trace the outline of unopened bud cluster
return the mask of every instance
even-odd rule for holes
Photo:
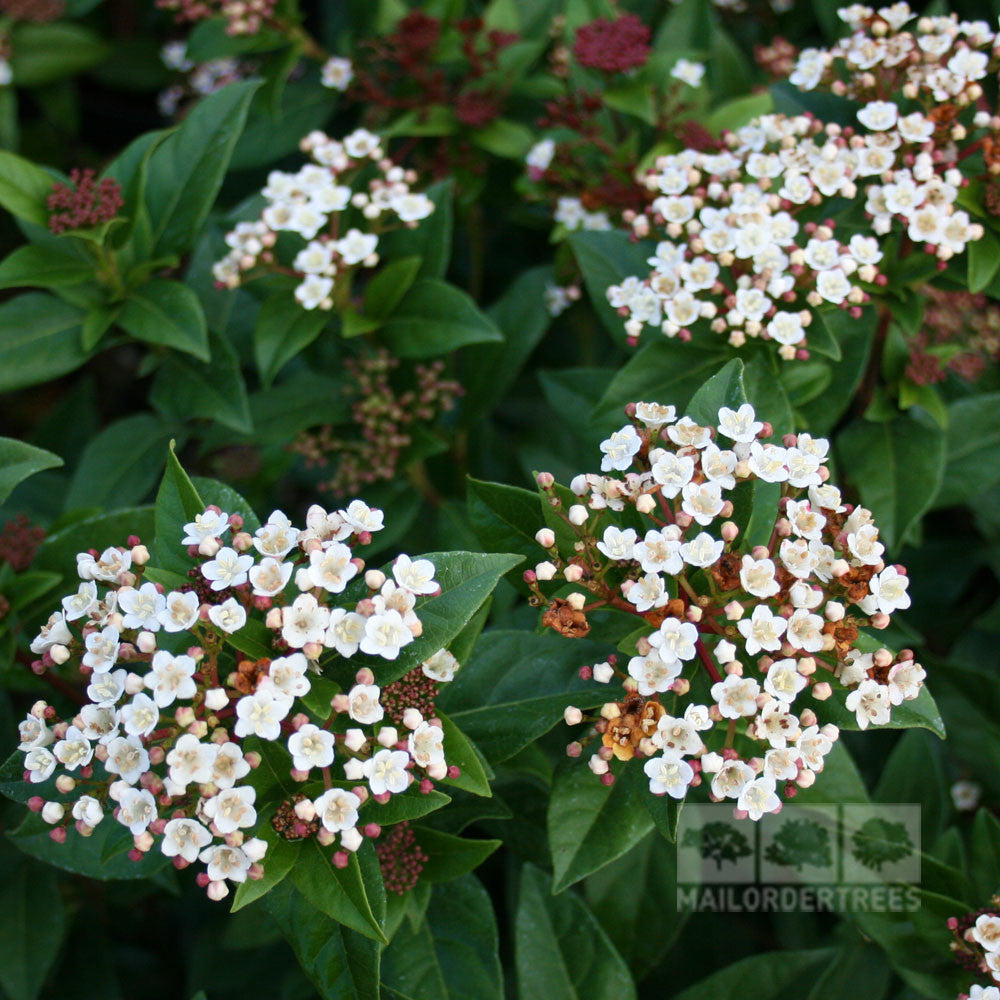
[[[333,309],[335,282],[349,290],[350,275],[359,268],[374,268],[379,262],[379,235],[400,225],[414,228],[434,211],[434,203],[424,194],[410,190],[417,174],[396,164],[384,154],[379,136],[360,128],[339,141],[314,131],[303,139],[300,147],[314,160],[295,173],[273,170],[262,193],[268,203],[257,222],[241,222],[225,237],[231,251],[212,267],[217,283],[229,289],[269,272],[292,274],[301,281],[295,290],[295,298],[304,309]],[[287,267],[276,260],[274,250],[280,232],[295,233],[306,242]]]
[[[206,869],[197,877],[213,900],[225,897],[228,884],[262,877],[266,842],[258,836],[257,785],[247,777],[266,758],[268,768],[303,783],[303,793],[278,806],[273,825],[285,837],[315,836],[323,845],[339,844],[333,863],[343,867],[365,838],[380,836],[379,824],[359,822],[359,811],[370,796],[379,804],[417,782],[424,793],[454,771],[445,762],[443,728],[433,714],[392,699],[399,725],[386,715],[372,669],[361,667],[350,690],[342,693],[326,678],[318,698],[320,665],[360,653],[390,661],[423,632],[417,602],[440,592],[432,562],[399,555],[388,573],[367,568],[354,551],[384,526],[382,512],[356,500],[339,512],[311,506],[301,531],[279,510],[250,535],[242,518],[211,506],[187,524],[179,541],[191,566],[189,579],[154,569],[147,548],[134,536],[126,547],[79,553],[76,564],[81,582],[30,644],[38,674],[59,669],[64,682],[81,684],[80,708],[72,717],[60,718],[55,708],[40,700],[19,726],[25,780],[39,788],[29,804],[51,826],[53,840],[64,842],[71,826],[86,837],[102,822],[119,822],[134,836],[133,861],[157,847],[179,868],[200,861]],[[442,649],[419,668],[433,686],[450,680],[460,665]]]
[[[545,472],[537,480],[550,509],[549,524],[536,537],[547,558],[525,574],[536,605],[544,605],[543,624],[570,638],[589,634],[588,612],[604,607],[627,613],[619,648],[629,656],[624,671],[615,659],[586,668],[586,675],[605,684],[617,679],[624,691],[590,720],[571,708],[567,723],[585,721],[602,743],[589,765],[607,784],[614,780],[610,761],[642,757],[653,794],[684,798],[689,788],[709,779],[712,799],[734,799],[739,812],[755,818],[780,808],[781,798],[813,783],[839,733],[836,725],[821,723],[822,703],[834,697],[841,703],[838,719],[853,712],[859,729],[889,723],[893,707],[918,696],[926,674],[908,650],[895,656],[860,630],[887,627],[892,613],[911,605],[904,568],[888,564],[870,511],[843,503],[839,489],[828,483],[828,441],[802,433],[771,444],[771,431],[748,404],[719,410],[717,426],[701,426],[666,405],[639,403],[627,407],[632,420],[602,443],[601,474],[579,475],[571,484],[572,503]],[[747,496],[753,496],[753,538],[746,538],[736,519],[745,524]],[[583,751],[579,741],[569,746],[572,756]]]

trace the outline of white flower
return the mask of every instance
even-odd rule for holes
[[[155,701],[148,696],[140,693],[135,695],[131,702],[123,707],[120,712],[120,716],[123,728],[130,736],[141,737],[147,737],[155,730],[159,720],[159,707]]]
[[[345,91],[354,77],[352,62],[348,59],[334,56],[327,59],[321,68],[321,82],[323,86],[340,91]]]
[[[93,581],[86,581],[79,585],[77,593],[61,599],[66,621],[73,621],[85,617],[98,602],[98,597],[96,585]]]
[[[658,429],[676,420],[676,410],[674,406],[643,402],[638,402],[635,408],[635,415],[647,428]]]
[[[644,772],[649,779],[650,791],[655,795],[666,794],[675,799],[683,799],[694,774],[692,766],[677,754],[668,751],[661,756],[647,760],[643,766]]]
[[[722,486],[717,482],[706,482],[701,484],[689,483],[682,488],[682,510],[689,515],[701,526],[708,526],[721,511],[724,505],[722,498]]]
[[[744,638],[747,655],[755,656],[762,650],[773,652],[780,649],[782,636],[785,631],[787,623],[783,617],[774,614],[770,608],[764,605],[757,605],[754,609],[752,615],[737,622],[737,628]]]
[[[271,662],[268,669],[267,682],[290,702],[296,697],[300,697],[309,692],[311,685],[306,674],[309,668],[308,662],[302,653],[294,653],[287,656],[274,658]]]
[[[610,559],[617,561],[626,561],[632,559],[637,537],[636,531],[630,528],[623,531],[615,526],[610,526],[605,529],[602,541],[597,542],[597,548]]]
[[[970,930],[972,938],[988,952],[1000,952],[1000,917],[992,913],[986,913],[979,916]]]
[[[358,821],[358,812],[362,801],[353,793],[342,789],[332,788],[327,790],[313,802],[316,814],[325,829],[334,833],[354,829]]]
[[[169,633],[174,633],[188,630],[197,622],[199,615],[199,602],[197,593],[190,591],[185,592],[173,591],[165,596],[163,609],[158,613],[158,619],[164,630]]]
[[[756,700],[760,692],[759,684],[754,680],[728,673],[724,680],[714,684],[711,689],[711,694],[718,706],[720,714],[726,719],[737,719],[755,714],[757,709]]]
[[[719,422],[719,431],[734,442],[745,443],[750,443],[756,439],[758,432],[763,429],[763,423],[756,420],[756,414],[752,405],[748,403],[743,403],[736,412],[728,407],[721,407],[718,414]]]
[[[206,784],[212,781],[214,764],[218,749],[216,744],[201,742],[194,734],[186,733],[180,736],[166,757],[169,779],[182,789],[189,784]]]
[[[236,704],[237,721],[234,730],[235,735],[244,737],[252,734],[269,741],[277,740],[281,733],[281,721],[287,716],[292,702],[273,686],[261,686],[253,694],[244,696]]]
[[[737,799],[737,808],[748,813],[749,817],[754,820],[759,820],[763,814],[776,811],[780,806],[780,800],[776,793],[776,785],[775,780],[772,776],[764,775],[745,785]]]
[[[639,451],[642,445],[642,440],[631,423],[612,433],[609,438],[601,442],[600,449],[603,454],[601,469],[604,473],[612,470],[625,471],[631,466],[634,457]]]
[[[378,237],[374,234],[366,234],[355,228],[351,228],[344,237],[338,240],[335,245],[338,253],[347,265],[351,266],[362,262],[375,252],[378,242]]]
[[[649,636],[649,642],[664,662],[690,660],[696,655],[695,644],[698,640],[698,631],[696,626],[689,622],[681,622],[678,618],[671,617],[664,620],[657,631]]]
[[[767,558],[756,560],[750,555],[743,554],[740,572],[740,579],[743,589],[753,596],[763,599],[771,597],[778,593],[781,588],[775,577],[776,568],[773,561]]]
[[[273,597],[282,592],[289,582],[294,566],[292,562],[282,562],[277,558],[268,556],[262,559],[260,563],[249,570],[248,578],[253,588],[253,594],[257,596]]]
[[[441,649],[422,663],[421,668],[424,675],[441,683],[446,683],[451,681],[460,667],[459,661],[446,649]]]
[[[897,122],[899,115],[898,107],[893,103],[885,101],[871,101],[857,113],[858,120],[867,128],[873,131],[885,131],[892,128]]]
[[[214,605],[209,608],[208,615],[211,622],[222,631],[228,634],[232,634],[245,626],[247,621],[247,611],[235,598],[231,597],[220,605]]]
[[[131,785],[138,781],[142,774],[149,770],[149,755],[137,737],[131,735],[127,737],[116,737],[107,744],[108,756],[103,765],[109,774],[117,774],[121,780]]]
[[[648,573],[633,583],[627,594],[628,601],[635,605],[637,611],[643,613],[655,607],[663,607],[670,599],[669,593],[666,589],[663,578],[655,573]]]
[[[144,679],[145,686],[152,691],[155,704],[162,708],[170,705],[176,698],[187,699],[193,698],[197,691],[197,686],[193,678],[197,665],[192,657],[185,655],[176,656],[164,650],[160,650],[155,653],[151,662],[151,671]]]
[[[711,783],[711,793],[717,798],[737,798],[746,786],[755,779],[755,773],[751,767],[743,761],[738,759],[732,759],[724,762],[719,767]]]
[[[352,720],[366,725],[370,725],[380,721],[384,716],[384,710],[380,703],[380,688],[376,685],[357,684],[350,691],[348,695],[349,704],[348,712]]]
[[[133,835],[138,835],[144,833],[152,822],[157,818],[156,804],[153,795],[146,789],[127,788],[121,793],[117,818],[120,823],[128,828]]]
[[[697,87],[701,85],[705,72],[704,64],[681,58],[676,61],[670,72],[670,76],[692,87]]]
[[[540,174],[547,170],[550,165],[556,149],[556,144],[550,137],[533,144],[526,157],[526,165]]]
[[[871,679],[867,679],[861,682],[857,688],[848,694],[845,703],[847,710],[855,712],[858,726],[862,730],[868,729],[869,724],[882,725],[890,722],[890,702],[888,688]]]
[[[636,680],[638,692],[647,697],[655,693],[667,691],[682,672],[682,663],[678,658],[662,659],[654,649],[649,654],[630,658],[628,666],[629,675]]]
[[[230,516],[226,513],[207,510],[202,514],[196,515],[194,521],[184,525],[184,535],[181,544],[186,545],[198,545],[207,539],[220,537],[228,529]]]
[[[201,823],[189,818],[171,819],[164,828],[161,849],[164,855],[171,858],[179,856],[190,864],[198,860],[199,852],[213,841],[212,835]]]
[[[45,746],[37,746],[27,752],[24,762],[24,768],[29,774],[30,783],[40,783],[46,781],[53,773],[57,764],[57,759]]]
[[[254,805],[257,791],[252,787],[245,787],[225,789],[206,801],[203,807],[205,815],[212,821],[219,834],[224,836],[235,832],[239,829],[252,826],[256,823],[257,815]]]
[[[275,510],[270,515],[267,522],[254,533],[254,547],[264,556],[268,556],[279,560],[286,555],[296,546],[298,530],[292,526],[287,516],[281,510]]]
[[[302,726],[288,737],[288,749],[293,759],[293,766],[296,770],[306,772],[313,768],[326,768],[334,761],[334,747],[335,739],[333,734],[311,723]]]
[[[248,872],[252,862],[242,849],[225,845],[208,846],[198,857],[205,864],[209,879],[213,882],[227,880],[236,883],[246,882]]]
[[[792,703],[797,695],[805,686],[807,682],[806,678],[798,672],[796,660],[788,658],[775,661],[768,669],[764,685],[764,690],[773,697],[788,704]]]
[[[313,310],[328,302],[334,283],[331,278],[315,274],[308,274],[304,280],[294,289],[294,296],[297,302],[306,310]]]
[[[69,643],[73,638],[72,633],[67,625],[64,613],[60,611],[51,615],[47,621],[41,628],[39,633],[30,645],[31,652],[41,655],[55,645]]]
[[[72,805],[72,815],[74,819],[92,828],[96,827],[103,820],[104,811],[99,801],[94,797],[87,795],[83,795]]]
[[[796,744],[796,748],[800,755],[804,766],[815,772],[822,771],[824,764],[823,758],[832,750],[832,741],[819,727],[814,725],[803,730]]]
[[[406,790],[411,779],[406,769],[410,759],[406,751],[382,749],[363,764],[363,772],[373,796],[388,793],[397,794]]]
[[[910,607],[911,599],[907,591],[909,581],[907,577],[899,573],[895,566],[889,566],[869,581],[870,594],[874,599],[879,612],[886,614],[891,614],[898,610],[904,610]]]
[[[445,760],[443,745],[444,738],[442,729],[425,721],[410,733],[408,740],[408,747],[411,758],[420,766],[424,768],[437,764],[443,764]]]
[[[370,655],[378,655],[390,660],[397,658],[402,647],[413,641],[414,636],[407,627],[398,611],[388,610],[381,614],[374,614],[365,622],[365,633],[360,644],[361,651]]]
[[[219,788],[227,788],[231,787],[250,772],[250,765],[244,758],[241,748],[234,742],[228,742],[218,746],[212,769],[211,782]]]
[[[111,670],[117,660],[120,644],[120,634],[118,629],[109,626],[98,632],[92,632],[86,636],[85,641],[86,652],[82,658],[82,665],[88,667],[97,675]]]
[[[711,440],[711,433],[709,428],[698,425],[689,416],[685,416],[667,429],[668,436],[673,443],[681,447],[689,446],[700,450],[708,445]]]
[[[691,542],[687,542],[681,545],[680,553],[684,561],[690,565],[701,568],[706,568],[716,563],[721,556],[726,545],[723,541],[715,539],[706,532],[700,532]]]
[[[310,553],[309,577],[314,587],[320,587],[332,593],[341,593],[349,581],[357,575],[358,570],[357,565],[352,562],[352,555],[349,546],[339,542],[331,542],[326,548]]]
[[[363,637],[366,619],[361,615],[355,612],[349,612],[342,608],[336,608],[331,611],[328,628],[323,641],[326,647],[335,649],[340,656],[350,657],[356,654],[359,648],[360,642]]]
[[[422,559],[412,560],[405,554],[400,554],[393,564],[392,570],[394,578],[400,587],[417,595],[428,595],[436,593],[439,589],[439,584],[434,580],[435,566],[430,560]]]
[[[210,582],[211,589],[218,591],[228,588],[240,586],[248,581],[248,571],[254,564],[253,556],[246,554],[241,554],[229,547],[222,547],[217,553],[214,559],[204,563],[201,568],[202,574],[206,580]]]
[[[57,742],[53,749],[53,754],[60,763],[69,770],[87,766],[93,758],[94,751],[90,743],[83,733],[76,726],[69,726],[63,739]]]
[[[30,714],[19,725],[19,735],[20,741],[18,749],[25,752],[35,748],[49,745],[54,737],[52,733],[43,720],[34,715]]]
[[[890,703],[897,706],[906,700],[911,700],[918,697],[923,682],[926,677],[926,673],[920,665],[913,660],[905,660],[897,663],[891,667],[887,676],[887,684]]]
[[[376,158],[381,155],[380,142],[378,136],[362,128],[354,131],[343,140],[344,149],[348,155],[354,158]]]
[[[435,208],[434,202],[425,194],[416,192],[409,192],[392,197],[390,206],[402,222],[416,222],[428,217],[434,212]]]
[[[670,533],[668,528],[662,531],[652,530],[647,532],[643,540],[635,544],[628,557],[637,559],[645,573],[655,573],[662,572],[673,576],[683,571],[684,561],[681,556],[681,543],[676,538],[676,531]],[[609,527],[604,534],[607,541],[609,531],[616,530]],[[628,529],[634,542],[636,531]],[[605,552],[610,558],[610,552]]]
[[[323,642],[330,617],[329,609],[319,604],[313,594],[300,594],[290,607],[282,608],[282,637],[293,649],[299,649],[311,642]]]
[[[383,529],[384,523],[384,514],[380,509],[370,507],[362,501],[356,499],[351,502],[346,509],[338,511],[338,513],[343,522],[353,530],[355,534],[368,533],[373,533]]]
[[[667,499],[673,499],[680,493],[683,487],[690,483],[694,473],[694,460],[687,456],[679,456],[670,451],[665,451],[652,463],[651,470],[654,481],[661,486],[661,494]]]
[[[703,744],[694,721],[687,718],[680,719],[665,715],[658,720],[656,732],[652,735],[652,741],[658,746],[667,751],[671,751],[683,754],[695,754],[703,749]],[[704,710],[706,717],[708,712],[702,706],[693,706]]]
[[[124,612],[123,624],[126,629],[141,629],[155,632],[161,628],[160,616],[166,608],[166,600],[152,582],[145,582],[138,588],[121,588],[118,592],[118,606]]]

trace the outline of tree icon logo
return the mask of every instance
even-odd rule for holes
[[[812,819],[787,819],[763,853],[766,860],[778,866],[794,868],[800,874],[806,865],[824,868],[829,867],[833,864],[830,833],[826,827]]]
[[[685,832],[682,842],[682,847],[693,848],[698,851],[703,861],[711,860],[715,863],[717,872],[726,862],[736,865],[741,858],[750,856],[753,852],[747,837],[731,823],[715,821],[707,823],[702,827],[689,829]]]
[[[892,821],[881,816],[873,816],[851,835],[851,851],[854,858],[863,866],[880,874],[884,865],[894,863],[908,857],[914,851],[914,845],[904,823]]]

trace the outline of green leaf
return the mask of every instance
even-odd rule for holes
[[[209,361],[208,335],[204,313],[198,298],[191,289],[177,281],[162,279],[154,279],[130,293],[118,318],[119,325],[131,335],[146,342],[166,346],[193,355],[203,361]]]
[[[554,887],[548,875],[527,863],[522,869],[514,932],[516,966],[520,995],[524,997],[544,997],[549,1000],[629,1000],[636,997],[636,989],[628,968],[601,926],[580,898],[571,893],[553,896]],[[628,894],[629,880],[621,889]]]
[[[481,481],[468,477],[467,482],[467,506],[470,525],[486,551],[518,552],[529,561],[535,561],[543,553],[534,536],[542,525],[542,513],[538,493],[523,488]]]
[[[162,412],[178,421],[194,418],[214,420],[241,434],[252,434],[254,430],[246,387],[235,348],[225,337],[211,332],[209,337],[212,361],[203,363],[181,354],[170,354],[158,370],[150,394],[150,401]]]
[[[0,150],[0,206],[18,218],[42,227],[47,227],[49,212],[46,202],[55,182],[54,177],[30,161],[7,150]]]
[[[645,401],[676,405],[679,412],[684,412],[690,399],[706,380],[726,363],[728,355],[725,345],[721,340],[702,343],[684,343],[677,339],[670,339],[660,336],[643,345],[616,374],[597,407],[594,415],[603,419],[624,421],[624,408],[629,402]]]
[[[415,282],[383,325],[382,334],[391,351],[401,358],[425,358],[446,354],[462,346],[487,342],[502,342],[502,335],[493,322],[481,311],[467,294],[447,283],[435,278],[422,278]]]
[[[836,444],[846,478],[855,484],[865,506],[872,510],[882,538],[891,554],[897,550],[911,529],[932,503],[941,485],[945,459],[945,435],[936,424],[907,415],[885,423],[857,421],[844,430]]]
[[[421,872],[421,880],[433,883],[448,882],[473,870],[502,845],[500,840],[474,840],[458,836],[427,827],[414,825],[413,829],[417,842],[427,857]]]
[[[403,298],[419,274],[423,260],[417,256],[409,256],[392,262],[380,270],[369,282],[365,289],[364,298],[364,316],[374,320],[382,320],[391,314]]]
[[[476,747],[458,727],[441,711],[436,712],[443,726],[445,753],[448,764],[458,766],[460,770],[459,777],[443,779],[445,786],[461,789],[482,797],[490,797],[492,793],[490,788],[488,775]]]
[[[266,299],[258,313],[254,329],[254,354],[261,381],[265,388],[270,386],[284,365],[290,361],[314,341],[329,321],[329,313],[319,310],[303,310],[293,298],[283,292],[276,292]]]
[[[166,467],[155,502],[155,566],[185,575],[193,563],[181,546],[181,540],[184,536],[183,526],[205,511],[205,504],[178,460],[172,442],[167,450]]]
[[[298,861],[302,845],[300,841],[289,841],[277,834],[268,819],[260,824],[255,832],[255,836],[265,841],[268,845],[265,857],[263,878],[255,880],[249,879],[237,886],[230,912],[235,913],[256,900],[272,892],[286,877]]]
[[[604,90],[602,97],[607,107],[635,117],[651,125],[656,124],[656,110],[654,104],[652,88],[648,80],[640,76],[617,84]]]
[[[834,361],[840,361],[843,356],[839,339],[858,321],[851,318],[848,310],[830,308],[813,312],[813,320],[807,329],[806,343],[810,351],[829,357]]]
[[[62,945],[66,930],[65,911],[54,872],[33,864],[23,858],[7,858],[8,847],[4,853],[3,873],[0,877],[0,912],[4,912],[4,933],[0,937],[0,985],[10,1000],[34,1000],[38,997]]]
[[[200,101],[186,117],[180,127],[157,148],[149,160],[146,200],[152,226],[152,254],[184,253],[192,246],[202,227],[219,191],[235,145],[243,129],[250,101],[261,83],[258,79],[232,83]]]
[[[0,305],[0,392],[7,392],[55,379],[81,366],[89,356],[81,347],[81,330],[84,314],[80,309],[45,293],[31,292],[16,297]],[[4,176],[0,160],[0,179]]]
[[[554,876],[554,891],[559,892],[619,857],[636,845],[655,827],[653,816],[645,805],[650,793],[640,764],[634,761],[613,767],[616,779],[611,787],[604,785],[581,760],[573,760],[562,765],[555,778],[549,804],[547,821]]]
[[[772,112],[774,108],[774,97],[768,92],[736,97],[724,103],[712,111],[704,122],[705,127],[711,132],[718,135],[725,130],[735,130],[746,125],[753,119]]]
[[[476,130],[471,137],[473,143],[493,156],[520,161],[530,149],[535,137],[534,132],[523,124],[504,118],[496,118],[481,129]]]
[[[579,679],[579,667],[603,660],[613,650],[605,644],[585,639],[568,640],[550,632],[543,634],[512,630],[486,632],[477,645],[471,659],[463,665],[452,682],[442,688],[435,704],[478,745],[491,765],[502,763],[560,723],[566,707],[572,705],[585,709],[599,707],[607,698],[606,689],[596,683]]]
[[[99,506],[114,509],[135,504],[145,499],[157,480],[162,469],[166,447],[175,429],[156,417],[146,414],[136,414],[110,424],[89,441],[81,456],[65,495],[64,510]]]
[[[337,868],[332,862],[333,848],[322,848],[317,841],[311,839],[303,843],[299,858],[291,871],[291,879],[295,886],[311,904],[335,921],[375,941],[384,941],[385,937],[368,897],[358,856],[361,852],[351,854],[347,868]],[[370,849],[370,842],[365,846]]]
[[[109,47],[96,32],[80,24],[64,21],[49,23],[35,23],[23,21],[16,24],[12,40],[11,68],[16,85],[20,87],[33,87],[74,76],[102,61],[108,55]]]
[[[367,800],[361,810],[361,823],[375,822],[384,828],[403,822],[418,819],[447,805],[451,800],[449,796],[435,790],[424,793],[420,792],[417,785],[413,785],[404,793],[394,794],[384,803],[379,803],[372,797]]]
[[[428,218],[421,221],[415,229],[400,229],[386,234],[380,238],[380,252],[384,258],[393,260],[410,256],[417,256],[421,258],[420,276],[428,278],[443,278],[447,270],[452,250],[453,218],[453,183],[450,179],[433,184],[425,193],[435,205],[435,210]]]
[[[421,636],[403,648],[398,658],[390,662],[378,658],[359,655],[352,659],[352,664],[367,665],[375,672],[378,683],[383,685],[397,679],[452,642],[492,593],[500,577],[520,561],[522,557],[509,554],[489,554],[466,552],[429,553],[420,557],[431,560],[436,568],[435,578],[441,585],[441,594],[417,602],[416,610],[423,627]]]
[[[812,984],[819,972],[833,958],[834,950],[829,948],[798,951],[787,950],[754,955],[734,963],[712,974],[676,996],[676,1000],[742,1000],[747,994],[748,984],[752,984],[754,1000],[784,1000],[788,997],[803,995],[801,991]]]
[[[330,921],[326,914],[313,905],[286,880],[268,895],[266,904],[268,911],[293,949],[298,963],[323,1000],[379,1000],[380,959],[378,943]]]
[[[1000,883],[1000,821],[986,809],[981,809],[976,812],[973,824],[971,844],[970,875],[978,890],[980,899],[988,899]]]
[[[984,229],[983,238],[968,245],[967,283],[970,292],[977,293],[988,287],[995,277],[1000,266],[1000,241],[995,234],[988,229]]]
[[[718,424],[720,408],[725,407],[736,409],[748,400],[743,381],[744,363],[739,359],[734,359],[728,362],[696,391],[687,404],[685,411],[695,422],[705,426],[714,426]]]
[[[623,320],[607,301],[607,287],[619,284],[628,276],[645,275],[650,271],[646,261],[651,252],[648,244],[632,242],[626,232],[614,231],[574,232],[568,239],[581,272],[592,304],[605,327],[618,344],[623,345],[626,337]]]
[[[461,418],[464,426],[472,426],[495,407],[507,392],[527,360],[550,326],[552,319],[545,304],[544,292],[554,280],[553,268],[542,266],[523,272],[508,285],[504,293],[486,312],[503,334],[503,343],[486,343],[465,348],[460,357],[461,383],[466,388],[461,403]]]
[[[94,266],[76,255],[53,246],[29,244],[18,248],[0,263],[0,288],[25,287],[51,288],[82,283],[94,276]]]
[[[61,466],[64,460],[52,453],[12,438],[0,437],[0,504],[4,503],[18,484],[38,472]]]
[[[84,319],[81,335],[81,343],[83,350],[88,352],[93,350],[116,321],[120,310],[118,305],[112,307],[97,305],[90,308]]]
[[[990,393],[960,399],[948,405],[948,423],[945,468],[940,489],[934,499],[934,507],[950,506],[968,502],[1000,481],[1000,393]]]
[[[403,924],[383,954],[382,981],[385,986],[412,1000],[503,1000],[503,977],[498,951],[498,928],[489,895],[474,876],[466,875],[444,886],[433,887],[425,918],[418,926]]]

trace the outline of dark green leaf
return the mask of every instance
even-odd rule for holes
[[[320,310],[304,311],[293,298],[284,292],[276,292],[264,302],[258,314],[254,329],[254,354],[261,381],[265,388],[270,386],[282,367],[307,347],[317,338],[329,319],[329,313]]]
[[[205,316],[198,298],[191,289],[177,281],[156,279],[132,291],[126,300],[118,319],[119,325],[131,335],[146,342],[166,346],[190,354],[207,363],[210,357]]]
[[[47,226],[49,216],[46,201],[53,188],[54,177],[30,161],[7,150],[0,150],[0,206],[18,218],[42,227]]]
[[[81,283],[93,277],[94,266],[75,254],[50,246],[30,244],[19,248],[0,262],[0,288],[25,287],[50,288]]]
[[[18,484],[33,475],[41,471],[61,466],[63,462],[60,457],[52,453],[12,438],[0,437],[0,504],[4,503]]]
[[[83,311],[50,295],[33,291],[0,304],[0,392],[6,392],[55,379],[81,366],[89,357],[81,345],[81,327],[84,317]],[[4,175],[0,160],[0,178]]]
[[[990,393],[961,399],[948,405],[948,425],[945,469],[940,489],[934,500],[934,507],[950,506],[969,501],[994,485],[1000,478],[1000,393]]]
[[[432,883],[447,882],[476,868],[502,844],[500,840],[474,840],[446,833],[427,827],[414,825],[413,829],[417,841],[428,859],[424,864],[421,874],[421,879]]]
[[[22,21],[16,24],[12,40],[11,70],[19,87],[34,87],[76,75],[100,62],[108,54],[108,46],[99,35],[89,28],[80,24],[64,21],[49,23],[36,23]]]

